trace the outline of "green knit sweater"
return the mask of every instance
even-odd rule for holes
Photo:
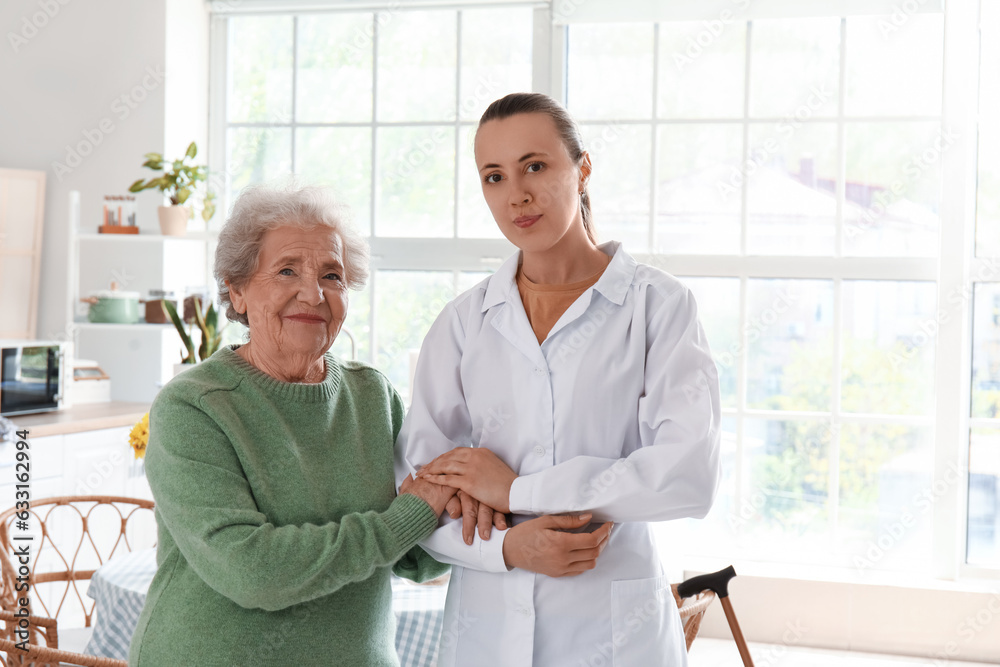
[[[326,380],[316,384],[282,383],[245,362],[231,347],[177,377],[161,390],[151,409],[146,471],[156,504],[158,532],[157,568],[131,646],[129,663],[132,667],[398,665],[394,643],[395,621],[391,606],[390,570],[421,582],[447,570],[415,545],[434,530],[438,521],[429,505],[414,495],[395,496],[392,448],[403,418],[404,406],[386,378],[375,369],[326,354]]]

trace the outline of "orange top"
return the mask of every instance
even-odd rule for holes
[[[595,284],[603,273],[606,267],[584,280],[567,284],[536,284],[525,278],[519,266],[516,278],[517,285],[526,314],[539,344],[543,342],[554,325],[562,315],[582,293]]]

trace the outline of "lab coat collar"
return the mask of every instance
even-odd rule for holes
[[[634,258],[626,252],[619,241],[610,241],[598,246],[601,250],[613,258],[593,289],[609,300],[617,305],[622,305],[634,278],[638,264]],[[520,259],[520,250],[506,260],[489,280],[480,312],[484,312],[497,305],[513,299],[519,300],[515,278]]]

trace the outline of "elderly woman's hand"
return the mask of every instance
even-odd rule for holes
[[[429,504],[437,516],[441,515],[450,499],[458,492],[454,487],[436,484],[422,479],[414,480],[411,474],[401,483],[399,494],[412,494],[422,499]]]

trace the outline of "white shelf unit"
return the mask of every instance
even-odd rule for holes
[[[152,288],[173,291],[180,301],[188,288],[211,287],[207,266],[207,255],[210,238],[203,231],[182,237],[147,234],[104,234],[80,232],[79,196],[70,193],[70,251],[69,266],[71,302],[67,316],[72,326],[76,357],[95,360],[111,377],[111,400],[152,401],[161,386],[173,376],[173,365],[180,361],[181,340],[172,324],[118,324],[92,323],[87,320],[87,306],[80,301],[94,292],[108,289],[114,281],[120,290],[138,292],[144,300]],[[145,310],[140,303],[140,318]]]

